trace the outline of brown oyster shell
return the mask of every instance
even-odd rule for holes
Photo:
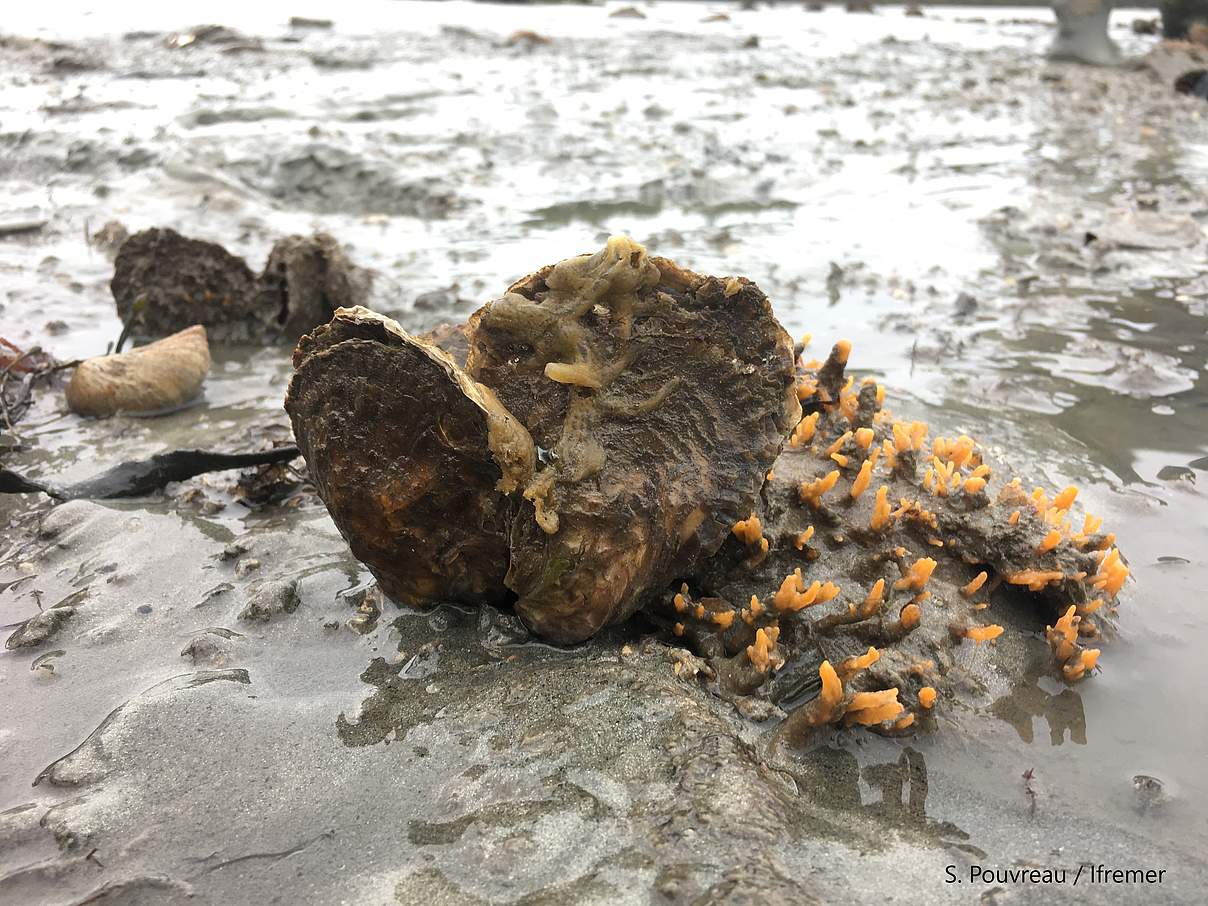
[[[490,390],[475,383],[440,349],[403,331],[395,322],[360,307],[338,310],[332,321],[303,338],[294,354],[295,371],[285,405],[318,491],[353,552],[369,568],[389,596],[408,603],[451,601],[498,603],[508,595],[503,580],[508,564],[508,535],[518,500],[506,494],[525,484],[532,473],[534,450],[527,432],[503,408]]]

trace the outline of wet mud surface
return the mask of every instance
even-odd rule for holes
[[[857,728],[819,731],[802,747],[773,745],[773,729],[712,694],[673,635],[639,619],[567,651],[540,643],[506,610],[445,606],[426,612],[383,601],[313,493],[282,466],[255,485],[234,472],[190,478],[149,499],[52,503],[40,494],[1,497],[0,625],[23,636],[0,655],[0,901],[17,903],[266,901],[376,903],[909,902],[922,890],[930,902],[1199,902],[1205,883],[1208,723],[1197,716],[1208,525],[1204,501],[1208,292],[1205,107],[1142,70],[1101,72],[1039,60],[1051,37],[1047,11],[944,9],[907,19],[894,7],[869,16],[670,3],[644,7],[646,19],[609,17],[612,8],[388,3],[335,12],[277,4],[207,9],[228,30],[192,29],[174,9],[69,17],[26,8],[6,19],[0,46],[0,226],[0,314],[0,336],[69,359],[101,354],[122,330],[109,288],[114,252],[103,226],[170,227],[260,265],[280,237],[327,232],[375,276],[367,303],[416,333],[465,317],[536,265],[593,249],[620,232],[702,273],[750,275],[793,337],[853,341],[856,370],[882,381],[899,416],[927,419],[934,434],[973,433],[1002,463],[1052,490],[1070,484],[1115,533],[1133,571],[1097,675],[1069,688],[1054,678],[1043,628],[1020,618],[999,646],[964,644],[952,656],[975,680],[911,737],[884,739]],[[288,440],[289,347],[215,343],[203,401],[167,417],[88,420],[69,414],[60,389],[41,388],[26,419],[0,437],[4,465],[33,479],[68,486],[122,462],[181,447],[249,451]],[[944,865],[1075,867],[1084,862],[1168,870],[1163,888],[945,886]],[[1129,54],[1149,48],[1117,11],[1113,34]],[[332,29],[288,25],[311,13],[335,19]]]

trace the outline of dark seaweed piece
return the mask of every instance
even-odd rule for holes
[[[90,479],[66,486],[59,486],[29,479],[10,469],[0,469],[0,493],[42,493],[59,500],[88,499],[112,499],[145,496],[174,481],[182,481],[201,474],[289,461],[301,455],[298,447],[290,445],[259,452],[234,454],[194,449],[176,450],[155,455],[148,459],[124,462]]]

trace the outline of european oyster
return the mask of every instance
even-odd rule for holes
[[[516,608],[527,624],[546,637],[565,642],[581,640],[637,611],[648,593],[685,574],[721,545],[735,520],[748,511],[800,410],[794,391],[792,342],[776,321],[767,299],[750,280],[698,276],[665,259],[649,258],[641,245],[616,237],[598,254],[570,259],[526,277],[470,318],[468,372],[498,392],[501,401],[527,428],[548,456],[522,494],[528,505],[511,529],[511,565],[505,582],[519,595]]]
[[[517,610],[534,631],[555,642],[573,643],[629,616],[673,579],[691,572],[727,538],[732,523],[752,507],[784,439],[801,414],[794,390],[793,348],[764,295],[747,279],[702,277],[656,257],[626,238],[613,238],[602,251],[561,262],[529,276],[474,315],[468,328],[468,375],[432,346],[364,310],[346,311],[299,343],[287,409],[321,495],[356,554],[372,568],[388,593],[406,600],[496,600],[514,592]],[[508,426],[510,462],[501,465],[486,416],[468,418],[476,407]]]
[[[362,308],[340,309],[332,321],[303,338],[294,354],[295,372],[285,401],[298,443],[320,495],[356,557],[368,566],[388,595],[411,604],[454,600],[472,603],[499,602],[508,595],[503,580],[508,564],[508,533],[519,502],[514,493],[531,478],[535,451],[528,433],[500,404],[491,390],[475,383],[439,348],[405,333],[395,322]]]
[[[370,274],[352,264],[334,239],[326,234],[287,237],[274,244],[263,273],[255,276],[245,261],[213,243],[187,238],[170,229],[150,229],[134,234],[124,241],[117,253],[111,287],[119,316],[136,337],[161,337],[194,324],[204,324],[214,341],[263,342],[283,337],[292,340],[329,319],[337,308],[357,305],[367,298]]]

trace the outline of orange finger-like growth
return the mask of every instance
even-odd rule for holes
[[[1073,486],[1068,486],[1055,497],[1052,502],[1052,507],[1061,510],[1068,510],[1072,505],[1076,498],[1079,490]]]
[[[937,565],[937,561],[931,558],[920,558],[911,565],[906,575],[894,583],[894,588],[898,590],[909,588],[919,591],[923,589]]]
[[[1042,591],[1048,584],[1059,582],[1064,578],[1064,574],[1060,571],[1049,570],[1049,571],[1025,569],[1007,575],[1008,584],[1025,585],[1032,591]]]
[[[1080,619],[1076,614],[1076,605],[1071,605],[1062,617],[1057,620],[1053,626],[1046,627],[1046,636],[1058,661],[1064,663],[1070,660],[1076,651],[1076,643]]]
[[[766,672],[773,663],[772,653],[779,631],[777,627],[767,627],[756,630],[755,643],[746,649],[748,657],[757,670],[762,673]]]
[[[854,435],[857,446],[861,449],[868,450],[875,436],[875,432],[871,428],[861,427],[856,430]]]
[[[918,626],[921,619],[921,609],[918,604],[911,603],[903,607],[899,615],[899,621],[902,629],[908,631]]]
[[[967,599],[971,599],[976,592],[981,588],[988,579],[988,575],[986,571],[980,571],[977,576],[961,589],[961,594]]]
[[[878,490],[875,498],[873,511],[870,522],[871,530],[876,531],[881,531],[889,524],[891,516],[891,509],[887,497],[889,489],[887,485],[882,485]]]
[[[1038,554],[1046,553],[1056,547],[1060,542],[1062,538],[1061,530],[1055,529],[1047,533],[1037,549]]]
[[[1109,597],[1113,597],[1119,592],[1130,573],[1128,567],[1124,565],[1118,549],[1110,548],[1101,561],[1099,568],[1091,583],[1093,588],[1103,590]]]
[[[965,637],[974,641],[976,646],[985,641],[991,641],[995,639],[1003,633],[1003,627],[996,624],[992,624],[985,626],[977,626],[968,628],[965,633]]]
[[[834,441],[825,451],[824,455],[830,457],[837,453],[852,436],[853,432],[848,430]]]
[[[808,483],[803,482],[799,489],[800,498],[802,503],[807,503],[815,509],[819,508],[821,497],[835,486],[840,476],[839,470],[834,470],[825,476]]]
[[[870,485],[873,462],[870,458],[863,463],[857,476],[854,480],[850,492],[851,499],[857,499]]]
[[[876,662],[880,657],[879,651],[874,647],[870,647],[864,655],[851,657],[846,659],[841,663],[838,671],[841,676],[846,678],[859,671],[867,668]]]
[[[883,578],[877,580],[866,597],[861,608],[861,616],[866,619],[876,613],[882,603],[885,583]]]
[[[798,423],[790,439],[790,445],[796,447],[811,441],[815,435],[820,412],[815,412],[802,418]]]
[[[936,690],[930,686],[925,686],[920,689],[918,695],[919,702],[922,707],[929,710],[934,706],[937,696]]]
[[[857,693],[849,704],[845,714],[846,723],[855,723],[865,726],[870,726],[898,717],[904,709],[898,699],[898,688],[877,691]]]
[[[753,544],[759,541],[763,537],[761,523],[758,517],[753,513],[747,519],[738,521],[733,525],[732,530],[734,535],[747,544]]]
[[[733,623],[736,615],[735,611],[731,610],[729,611],[719,612],[712,614],[712,620],[720,629],[729,629]]]
[[[1062,666],[1063,677],[1070,682],[1076,681],[1084,677],[1087,672],[1096,666],[1100,653],[1099,648],[1080,651],[1078,659]]]
[[[822,686],[819,695],[806,706],[806,722],[813,727],[833,722],[838,716],[837,711],[843,697],[842,683],[829,661],[824,660],[819,668],[819,676]]]

